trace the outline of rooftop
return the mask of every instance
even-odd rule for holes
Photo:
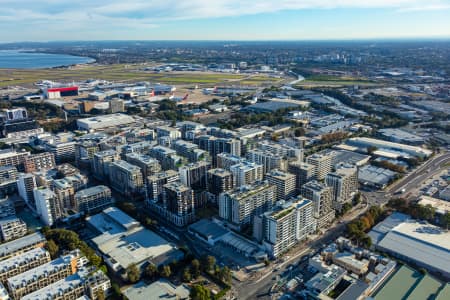
[[[87,197],[101,193],[110,191],[110,190],[107,186],[101,185],[97,185],[99,186],[95,186],[85,189],[81,190],[76,193],[76,196],[83,197]]]
[[[22,254],[21,255],[17,255],[5,260],[1,261],[0,262],[0,272],[3,272],[15,265],[20,265],[24,262],[31,260],[35,257],[39,257],[47,254],[48,252],[43,248],[35,248]]]
[[[151,295],[151,299],[164,299],[169,300],[171,299],[176,300],[189,299],[189,295],[190,291],[188,286],[184,285],[176,286],[170,282],[166,280],[161,279],[148,285],[141,281],[130,287],[125,290],[124,294],[128,299],[133,300],[149,300],[149,295]]]
[[[32,234],[31,234],[15,240],[10,242],[4,243],[0,245],[0,257],[2,257],[8,255],[28,246],[42,242],[45,242],[45,238],[41,233],[37,232]]]
[[[228,231],[224,228],[213,222],[206,219],[201,219],[201,220],[189,226],[189,230],[190,230],[202,236],[206,239],[216,239],[228,233]]]
[[[25,284],[25,285],[35,281],[41,276],[46,276],[54,270],[59,270],[59,269],[70,265],[71,261],[76,258],[77,253],[73,252],[69,254],[58,258],[47,263],[27,271],[12,277],[7,280],[9,286],[15,287],[19,287]]]

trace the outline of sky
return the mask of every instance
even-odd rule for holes
[[[320,40],[398,38],[450,38],[450,0],[0,0],[0,42],[31,41],[88,40]]]

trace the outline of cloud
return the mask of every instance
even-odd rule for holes
[[[310,0],[172,0],[23,0],[0,0],[0,27],[12,27],[23,28],[48,31],[91,30],[98,32],[110,32],[114,30],[140,30],[151,29],[175,21],[234,17],[284,11],[308,9],[321,9],[326,10],[342,8],[381,8],[390,9],[395,12],[406,13],[422,11],[450,9],[450,0]],[[3,34],[12,34],[0,31],[0,40],[4,40]]]

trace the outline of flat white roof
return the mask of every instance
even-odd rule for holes
[[[125,114],[116,113],[118,114],[113,114],[97,116],[88,118],[80,119],[77,120],[77,125],[85,129],[100,129],[107,128],[113,126],[117,126],[129,124],[136,122],[134,118]]]

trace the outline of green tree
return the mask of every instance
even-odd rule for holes
[[[146,267],[144,271],[144,275],[149,279],[154,279],[158,274],[158,270],[156,266],[154,264],[150,263],[146,266]]]
[[[209,290],[205,287],[202,285],[193,285],[190,292],[190,298],[193,300],[209,300],[211,299],[211,295]]]
[[[183,271],[182,278],[183,282],[190,282],[192,280],[192,276],[190,272],[190,270],[187,266],[186,269],[185,267]]]
[[[440,219],[441,224],[444,228],[448,229],[450,226],[450,212],[446,212],[448,213],[442,215]]]
[[[195,259],[193,259],[191,263],[191,271],[194,278],[197,278],[200,274],[200,264],[199,260]]]
[[[54,259],[58,256],[59,248],[53,240],[49,240],[47,243],[46,248],[50,254],[50,256]]]
[[[106,299],[105,294],[103,289],[99,289],[96,294],[97,300],[104,300]]]
[[[212,256],[209,255],[205,257],[204,262],[204,266],[206,271],[213,271],[216,263],[216,259]]]
[[[302,127],[297,127],[294,131],[294,135],[297,137],[304,136],[306,132],[304,128]]]
[[[135,263],[131,264],[126,268],[126,272],[127,278],[130,283],[136,283],[140,278],[140,273],[138,268]]]
[[[218,275],[221,280],[225,282],[230,283],[232,279],[232,274],[230,269],[226,266],[221,269],[220,270]]]
[[[172,273],[171,269],[169,265],[165,265],[161,267],[160,274],[161,277],[168,278],[170,277]]]

